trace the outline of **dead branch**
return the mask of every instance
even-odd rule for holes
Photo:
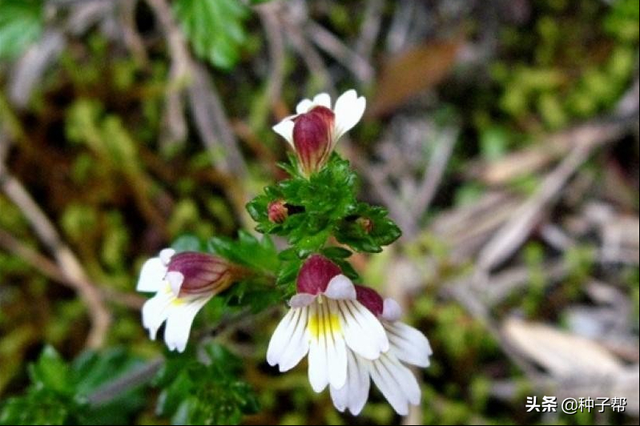
[[[60,267],[56,263],[24,243],[20,240],[1,228],[0,231],[0,247],[20,258],[43,275],[53,281],[74,289],[78,288],[79,284],[71,281],[69,276],[65,275]],[[124,293],[105,288],[100,288],[94,284],[91,284],[99,290],[102,298],[106,301],[113,302],[131,309],[138,310],[141,308],[145,300],[144,298],[135,294]]]

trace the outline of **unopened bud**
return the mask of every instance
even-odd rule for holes
[[[285,200],[277,200],[272,202],[268,206],[268,216],[269,220],[273,223],[281,224],[287,219],[288,215],[288,209],[285,204]]]
[[[356,221],[356,222],[366,234],[368,234],[372,232],[374,226],[373,222],[370,218],[364,217],[359,217]]]
[[[303,171],[306,175],[310,175],[315,172],[319,171],[326,163],[331,153],[333,146],[333,132],[335,116],[333,112],[328,108],[321,106],[317,106],[308,112],[297,116],[294,121],[293,136],[293,143]]]

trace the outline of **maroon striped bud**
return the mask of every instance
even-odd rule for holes
[[[225,259],[217,256],[196,252],[182,252],[173,255],[169,261],[166,278],[169,282],[174,293],[179,297],[191,295],[200,295],[208,293],[218,294],[228,288],[231,284],[244,276],[244,270],[240,267],[231,263]]]
[[[294,119],[293,138],[293,143],[303,171],[307,176],[320,170],[326,163],[331,153],[333,146],[333,132],[335,116],[333,112],[328,108],[321,106],[317,106],[307,113],[301,114]]]

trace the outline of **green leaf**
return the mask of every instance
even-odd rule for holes
[[[253,314],[259,313],[265,309],[280,302],[280,295],[276,290],[275,292],[272,284],[267,285],[261,283],[256,280],[248,279],[234,285],[228,291],[224,293],[225,297],[225,311],[229,312],[230,308],[241,308],[248,307]]]
[[[173,424],[239,424],[244,415],[256,413],[259,407],[256,395],[248,384],[237,378],[242,372],[242,360],[220,345],[213,343],[205,347],[205,352],[208,359],[205,364],[194,361],[185,361],[184,357],[175,357],[167,360],[167,364],[161,373],[158,383],[164,388],[158,401],[157,411],[160,415],[171,416]]]
[[[211,253],[219,255],[239,264],[243,265],[260,272],[265,272],[276,275],[279,265],[277,251],[271,239],[266,235],[260,241],[249,233],[245,231],[240,231],[238,239],[235,241],[228,238],[220,237],[214,237],[209,240],[208,245],[208,249]]]
[[[73,389],[70,387],[69,378],[69,368],[54,348],[50,346],[46,346],[36,363],[31,365],[29,371],[32,382],[39,388],[48,388],[56,392],[63,394],[71,394]]]
[[[69,366],[52,347],[47,345],[36,362],[28,367],[32,382],[24,395],[11,398],[0,405],[0,424],[130,424],[133,416],[146,404],[142,387],[132,388],[99,406],[91,406],[87,404],[88,397],[101,386],[127,374],[143,362],[121,349],[111,349],[104,352],[84,352]]]
[[[352,252],[346,249],[339,247],[329,247],[322,250],[322,254],[327,257],[331,259],[344,259],[349,258],[352,254]]]
[[[360,203],[352,217],[347,218],[340,223],[336,230],[336,238],[339,242],[347,245],[356,251],[363,252],[376,253],[382,251],[382,246],[391,244],[401,236],[401,231],[395,223],[388,216],[387,210],[381,207],[370,206],[364,203]]]
[[[2,0],[0,3],[0,59],[13,59],[20,55],[33,43],[41,36],[44,16],[44,4],[42,0]]]
[[[226,70],[233,68],[240,58],[240,49],[245,41],[246,35],[243,24],[248,14],[248,10],[239,0],[177,0],[174,4],[175,13],[193,48],[197,55],[219,68]]]
[[[276,285],[281,289],[285,298],[290,298],[295,292],[295,285],[298,273],[302,265],[302,260],[296,259],[291,261],[284,263],[280,270],[276,281]]]
[[[84,424],[82,418],[79,414],[83,407],[79,405],[67,396],[62,396],[47,389],[38,389],[30,392],[23,396],[10,398],[0,406],[0,425],[21,425],[44,424],[56,425],[71,424]]]

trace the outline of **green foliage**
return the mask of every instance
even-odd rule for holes
[[[29,367],[29,373],[31,384],[25,395],[10,398],[0,406],[0,424],[127,424],[133,414],[139,411],[144,404],[144,398],[140,389],[130,388],[104,405],[98,406],[89,404],[88,397],[104,384],[127,374],[141,364],[140,360],[132,357],[120,349],[111,349],[102,353],[86,352],[68,365],[53,348],[48,346],[43,351],[38,360]]]
[[[158,399],[157,412],[163,416],[170,416],[173,424],[203,424],[212,425],[239,424],[243,415],[256,413],[259,407],[256,395],[247,383],[237,379],[242,369],[242,361],[222,346],[210,343],[206,348],[206,364],[194,361],[189,362],[180,357],[169,358],[156,378],[156,385],[163,389]]]
[[[173,242],[171,246],[176,252],[197,251],[202,251],[204,248],[204,244],[197,236],[186,234],[179,237]]]
[[[556,129],[566,125],[574,118],[585,118],[612,108],[627,86],[634,73],[637,55],[639,2],[632,0],[614,1],[611,6],[596,2],[579,2],[574,5],[570,2],[555,3],[550,0],[541,0],[540,15],[534,21],[535,31],[504,31],[503,42],[510,51],[508,62],[498,62],[493,65],[493,76],[502,89],[502,95],[499,103],[502,111],[522,123],[535,117],[547,128]]]
[[[20,55],[34,42],[39,38],[42,32],[43,22],[43,0],[0,0],[0,59],[11,59]]]
[[[249,233],[245,231],[240,231],[236,240],[220,237],[213,237],[208,242],[208,248],[211,253],[219,255],[239,264],[249,267],[254,270],[274,274],[278,271],[279,265],[278,257],[276,248],[271,239],[266,235],[260,240]]]
[[[377,253],[382,251],[382,246],[389,245],[399,238],[402,234],[399,228],[388,216],[387,210],[381,207],[370,206],[364,203],[359,203],[353,213],[352,217],[348,217],[344,219],[339,223],[335,234],[338,241],[349,246],[355,250],[361,252]]]
[[[179,0],[174,3],[174,10],[197,55],[209,61],[212,65],[225,70],[231,70],[240,58],[240,49],[246,38],[243,23],[247,16],[248,11],[240,1],[234,0]]]
[[[257,230],[264,233],[285,236],[292,247],[290,252],[284,254],[284,260],[294,261],[295,256],[303,258],[324,248],[330,236],[334,236],[339,242],[348,245],[353,251],[375,253],[381,251],[381,247],[395,241],[401,234],[399,228],[388,218],[386,210],[378,207],[372,207],[357,201],[358,179],[347,161],[334,154],[325,168],[307,179],[298,173],[295,161],[282,166],[292,177],[266,188],[263,195],[258,196],[247,205],[247,210],[257,223]],[[276,201],[285,201],[289,214],[284,223],[274,223],[269,220],[268,213],[269,204]],[[347,257],[348,250],[327,252],[329,256],[338,260]],[[280,282],[287,281],[288,274]]]
[[[618,0],[612,4],[612,10],[606,17],[604,21],[604,27],[606,31],[619,39],[623,41],[637,42],[639,37],[639,29],[638,22],[640,19],[640,3],[635,0]]]

